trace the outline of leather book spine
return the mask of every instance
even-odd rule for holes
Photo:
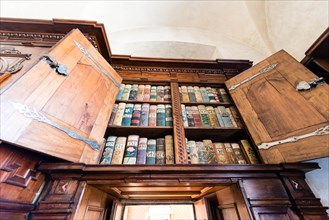
[[[188,92],[188,94],[190,102],[196,102],[196,98],[194,88],[192,86],[188,86],[187,88]]]
[[[135,104],[134,107],[134,109],[132,114],[131,125],[134,126],[139,126],[140,122],[141,114],[141,104]]]
[[[137,98],[136,100],[139,101],[143,101],[144,99],[144,93],[145,85],[138,85]]]
[[[164,101],[171,101],[171,91],[170,86],[164,86]]]
[[[232,147],[230,143],[224,143],[224,148],[228,157],[230,164],[237,164],[238,162],[236,158],[235,154]]]
[[[137,158],[137,149],[138,145],[139,137],[138,135],[129,135],[127,141],[124,157],[123,162],[123,164],[136,164]]]
[[[142,136],[139,140],[139,142],[137,150],[137,160],[136,164],[146,164],[146,159],[147,143],[148,139],[143,137]]]
[[[179,88],[179,94],[180,102],[184,101],[183,100],[182,95],[182,90],[180,86]]]
[[[190,100],[189,101],[188,91],[186,86],[181,86],[182,94],[182,102],[189,102]]]
[[[204,127],[211,127],[211,123],[209,118],[208,113],[205,106],[203,105],[198,105],[198,107],[200,114],[202,125]]]
[[[205,139],[204,141],[203,139],[203,143],[206,153],[207,163],[210,164],[217,164],[217,160],[214,150],[212,142],[210,139]]]
[[[165,138],[165,164],[173,164],[175,163],[174,156],[174,151],[173,140],[173,136],[171,135],[166,135]]]
[[[165,139],[163,138],[157,138],[156,141],[156,164],[165,164]]]
[[[121,84],[117,95],[116,100],[119,100],[117,101],[121,100],[121,98],[123,93],[124,87],[125,89],[125,84]]]
[[[217,118],[216,113],[214,109],[214,107],[210,106],[206,106],[206,110],[207,110],[210,121],[212,127],[219,127],[219,123]]]
[[[192,114],[194,122],[195,127],[200,127],[201,129],[202,125],[200,114],[197,106],[192,106]]]
[[[190,106],[186,106],[186,114],[188,125],[188,127],[195,127],[194,122],[192,107]]]
[[[214,148],[216,157],[217,159],[217,163],[220,164],[228,164],[230,163],[228,157],[224,148],[224,144],[222,143],[213,143]]]
[[[198,151],[196,144],[196,142],[194,141],[188,141],[187,144],[187,148],[189,153],[190,159],[191,164],[199,164],[199,160]]]
[[[203,102],[210,102],[209,98],[208,93],[205,87],[200,87],[200,92],[202,96]]]
[[[240,140],[240,145],[242,150],[245,155],[245,157],[247,160],[249,164],[258,164],[260,163],[255,153],[255,152],[250,144],[248,140]]]
[[[157,87],[155,86],[151,86],[150,95],[150,101],[156,101],[157,99]]]
[[[238,163],[239,164],[247,164],[246,160],[241,149],[240,148],[239,144],[237,143],[231,143],[232,148]]]
[[[119,103],[118,106],[117,110],[113,123],[114,126],[121,126],[122,121],[123,117],[125,111],[126,103]]]
[[[220,88],[219,91],[223,100],[223,102],[230,103],[230,100],[228,95],[225,89],[224,88]]]
[[[145,102],[142,106],[141,117],[140,122],[140,126],[148,126],[149,112],[150,104],[146,103]]]
[[[212,91],[212,88],[210,87],[206,87],[206,90],[208,94],[209,102],[216,102],[215,97]]]
[[[215,114],[216,112],[217,119],[219,123],[220,127],[225,127],[225,124],[221,115],[220,111],[218,107],[215,108]]]
[[[198,141],[197,140],[196,144],[198,155],[199,164],[206,164],[208,163],[206,154],[206,150],[203,143],[204,142]]]
[[[211,88],[213,94],[216,102],[220,102],[218,95],[218,92],[216,88]]]
[[[124,126],[130,126],[131,124],[132,115],[134,106],[134,104],[129,103],[127,104],[126,105],[123,116],[121,125]]]
[[[165,126],[165,105],[161,104],[159,104],[157,105],[156,116],[156,126]]]
[[[233,126],[229,113],[226,112],[226,108],[223,106],[219,106],[217,107],[219,110],[220,115],[223,120],[225,128],[226,127],[233,127]]]
[[[129,96],[129,98],[127,99],[135,101],[137,98],[138,86],[139,85],[135,84],[133,86],[132,84],[131,90]]]
[[[112,159],[111,164],[122,164],[123,159],[125,150],[126,142],[127,138],[125,137],[118,137],[115,144],[113,155]]]
[[[186,108],[184,104],[181,104],[182,114],[182,118],[184,127],[188,127],[188,124],[186,112]]]
[[[164,87],[162,86],[157,86],[157,90],[156,88],[157,92],[157,94],[156,101],[161,102],[165,101],[164,100]]]
[[[121,97],[121,100],[125,101],[123,100],[128,100],[130,94],[131,88],[132,86],[130,84],[126,84],[124,88],[123,93]]]
[[[197,102],[203,102],[202,96],[200,90],[201,89],[197,86],[194,86],[194,90],[196,101]]]
[[[109,121],[108,125],[110,126],[113,125],[114,119],[118,108],[118,104],[114,104],[113,106],[111,115]]]
[[[172,106],[168,104],[169,105],[165,105],[165,126],[173,126],[173,122],[172,111]]]
[[[147,143],[146,161],[146,164],[155,164],[156,162],[156,140],[154,139],[149,139]]]
[[[157,106],[155,105],[150,105],[149,111],[149,115],[148,122],[149,126],[155,127],[156,126],[157,118]]]
[[[228,114],[233,126],[234,127],[238,127],[234,117],[233,116],[232,112],[231,112],[230,108],[226,107],[225,109]]]
[[[237,127],[242,128],[243,128],[243,124],[240,117],[238,112],[235,106],[230,106],[229,108],[233,117],[235,122],[236,122]]]
[[[143,101],[150,101],[151,86],[152,85],[145,85],[144,90],[144,92]]]
[[[109,136],[106,141],[105,147],[102,156],[100,164],[107,164],[107,165],[111,164],[113,154],[116,141],[117,137],[118,136]]]

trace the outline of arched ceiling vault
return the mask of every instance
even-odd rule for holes
[[[137,56],[175,58],[212,59],[220,58],[227,59],[247,59],[252,60],[256,63],[280,49],[284,49],[290,53],[298,60],[302,59],[306,50],[314,41],[329,25],[329,4],[328,0],[310,1],[262,1],[258,0],[222,1],[13,1],[1,0],[1,17],[49,19],[56,18],[69,19],[92,20],[105,25],[111,48],[113,54],[121,54]]]

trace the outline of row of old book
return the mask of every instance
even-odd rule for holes
[[[181,104],[182,112],[182,116],[184,127],[202,127],[206,128],[212,127],[216,128],[217,127],[243,127],[238,114],[236,107],[232,106],[228,107],[222,106],[217,106],[217,107],[201,105],[195,106],[186,106],[183,104]]]
[[[148,103],[139,104],[123,103],[117,103],[119,104],[114,104],[110,118],[109,123],[110,126],[173,126],[172,110],[172,106],[168,104],[164,105],[165,104],[151,105]]]
[[[164,138],[150,139],[136,135],[130,135],[126,137],[109,136],[107,140],[101,160],[100,164],[110,164],[114,165],[123,164],[163,164],[174,164],[174,158],[173,135],[166,135]]]
[[[160,86],[142,85],[132,84],[134,85],[128,84],[121,84],[120,88],[117,95],[116,100],[121,101],[129,100],[138,101],[156,101],[160,102],[165,101],[171,101],[171,95],[170,86]]]
[[[209,102],[228,103],[231,101],[230,100],[226,91],[224,88],[201,87],[197,86],[180,86],[179,89],[180,97],[180,101],[184,103],[193,102]]]
[[[259,162],[255,153],[249,142],[246,140],[241,140],[238,142],[233,143],[225,142],[224,143],[220,142],[213,142],[209,139],[198,141],[189,140],[187,143],[188,159],[190,164],[258,164]]]

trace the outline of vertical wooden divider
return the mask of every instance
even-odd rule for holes
[[[175,80],[176,81],[171,81],[171,89],[172,103],[173,125],[174,142],[175,158],[175,163],[178,164],[188,164],[188,157],[186,147],[185,136],[185,132],[182,119],[182,114],[181,105],[179,97],[179,89],[177,81]]]

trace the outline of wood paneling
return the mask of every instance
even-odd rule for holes
[[[235,103],[240,112],[255,143],[259,147],[263,143],[268,143],[314,132],[318,129],[329,125],[329,95],[328,91],[329,87],[326,83],[307,91],[296,91],[296,85],[301,81],[308,82],[317,77],[313,73],[309,71],[283,50],[268,58],[262,62],[226,82]],[[261,156],[265,163],[295,162],[299,161],[308,160],[329,155],[328,149],[329,143],[328,133],[323,136],[314,135],[300,140],[296,140],[286,143],[280,143],[267,149],[259,149]],[[255,75],[258,75],[254,78],[249,78]],[[232,88],[237,84],[237,88]],[[311,146],[316,146],[316,148],[310,147]]]

